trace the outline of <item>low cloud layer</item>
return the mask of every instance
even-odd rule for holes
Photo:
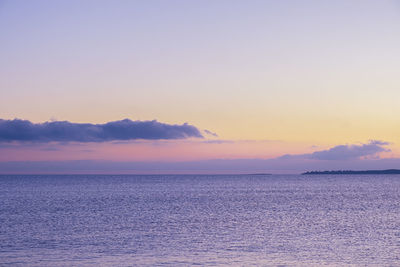
[[[359,159],[367,157],[376,157],[378,153],[383,152],[388,152],[391,150],[383,147],[390,144],[387,142],[376,140],[372,140],[365,144],[355,145],[339,145],[329,149],[325,150],[317,151],[309,154],[295,155],[286,155],[281,157],[281,159],[289,159],[294,158],[301,159],[324,160],[346,160]]]
[[[201,133],[196,127],[186,123],[181,125],[174,125],[162,123],[155,120],[151,121],[133,121],[128,119],[110,122],[104,124],[74,123],[66,121],[56,121],[41,123],[33,123],[27,120],[13,119],[15,120],[4,120],[0,119],[0,142],[102,142],[120,140],[135,140],[140,139],[149,140],[172,139],[183,139],[192,137],[199,138],[203,138]]]
[[[39,161],[16,161],[0,162],[0,173],[117,173],[133,173],[146,173],[150,174],[159,173],[226,173],[278,173],[282,174],[289,173],[301,173],[306,171],[321,170],[353,170],[386,169],[399,168],[400,164],[400,158],[379,158],[379,153],[391,151],[385,147],[390,144],[382,141],[370,141],[364,144],[341,145],[307,154],[287,155],[281,157],[266,159],[254,158],[197,160],[176,162],[168,161],[168,157],[163,161],[133,161],[127,162],[123,161],[101,160],[92,159],[94,160],[58,161],[55,159]],[[86,144],[78,143],[73,143],[84,148]],[[33,142],[28,145],[35,145]]]

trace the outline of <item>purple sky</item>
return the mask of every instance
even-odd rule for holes
[[[325,169],[399,168],[400,137],[400,79],[400,3],[394,0],[281,1],[259,0],[241,1],[231,0],[205,1],[163,0],[136,1],[70,0],[53,1],[49,0],[24,1],[2,0],[0,7],[0,173],[33,172],[90,172],[139,173],[143,172],[236,173],[251,172],[298,173],[306,170]]]

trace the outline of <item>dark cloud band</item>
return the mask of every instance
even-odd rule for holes
[[[22,141],[34,142],[102,142],[118,140],[133,140],[140,139],[149,140],[172,139],[183,139],[192,137],[199,138],[203,138],[201,132],[194,126],[188,124],[176,125],[161,123],[155,120],[151,121],[133,121],[128,119],[110,122],[104,124],[74,123],[66,121],[59,121],[40,123],[33,123],[27,120],[13,119],[15,120],[4,120],[0,119],[0,142],[24,142]]]

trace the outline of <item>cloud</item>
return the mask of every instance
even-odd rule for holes
[[[382,141],[370,141],[364,144],[342,145],[336,146],[326,150],[322,150],[307,154],[287,155],[281,157],[266,159],[255,158],[229,159],[216,159],[202,160],[182,161],[178,162],[166,160],[162,161],[132,161],[128,162],[122,161],[101,160],[53,161],[6,161],[0,162],[0,173],[113,173],[138,174],[142,173],[153,174],[195,173],[212,174],[222,173],[226,174],[233,173],[278,173],[282,174],[289,173],[300,173],[313,170],[357,170],[380,169],[391,169],[400,167],[400,158],[380,158],[376,156],[381,152],[391,151],[384,147],[390,144]],[[73,143],[84,146],[85,144],[77,143]]]
[[[215,137],[219,137],[218,136],[217,134],[206,129],[203,131],[208,135]]]
[[[15,120],[4,120],[0,119],[0,142],[72,142],[101,142],[121,140],[133,140],[142,139],[149,140],[172,139],[183,139],[192,137],[203,138],[199,130],[194,126],[188,124],[176,125],[161,123],[155,120],[151,121],[134,121],[127,119],[109,122],[104,124],[76,123],[65,121],[55,121],[40,123],[33,123],[27,120],[13,119]]]
[[[366,157],[376,157],[378,153],[383,152],[390,152],[390,150],[383,147],[390,144],[387,142],[376,140],[372,140],[365,144],[355,145],[339,145],[326,150],[317,151],[309,154],[293,155],[285,155],[279,158],[282,159],[291,159],[295,158],[300,159],[325,160],[341,160],[360,159]]]
[[[339,145],[327,150],[317,151],[309,155],[311,159],[324,160],[337,160],[358,159],[362,157],[374,156],[381,152],[389,152],[390,150],[382,147],[390,143],[376,140],[372,140],[367,143],[359,145]]]

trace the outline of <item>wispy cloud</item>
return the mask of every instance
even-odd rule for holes
[[[208,135],[215,137],[219,137],[217,136],[219,135],[206,129],[203,131]]]
[[[40,123],[33,123],[27,120],[13,119],[15,120],[4,120],[0,119],[0,142],[100,142],[124,140],[136,140],[140,139],[149,140],[178,139],[183,139],[192,137],[199,138],[203,138],[201,132],[196,127],[186,123],[181,125],[173,125],[159,122],[155,120],[151,121],[134,121],[127,119],[109,122],[104,124],[76,123],[65,121],[55,121]]]
[[[339,145],[327,150],[318,151],[311,154],[310,157],[311,159],[326,160],[341,160],[354,159],[358,159],[362,157],[375,156],[381,152],[388,152],[391,150],[384,147],[390,143],[376,140],[373,140],[365,144],[357,145]]]
[[[381,152],[390,152],[390,149],[384,148],[390,143],[386,142],[377,140],[372,140],[367,143],[363,144],[343,145],[339,145],[326,150],[317,151],[312,153],[307,154],[295,155],[285,155],[279,158],[284,159],[289,159],[294,158],[301,159],[324,160],[342,160],[359,159],[365,157],[375,157]]]

